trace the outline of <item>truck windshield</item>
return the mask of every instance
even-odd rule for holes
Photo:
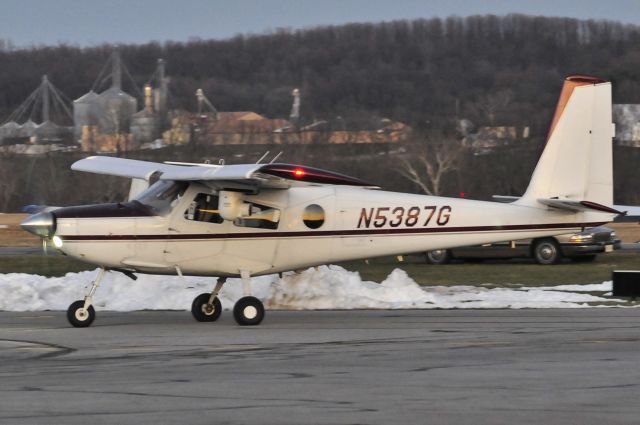
[[[150,208],[155,214],[162,215],[168,214],[177,203],[188,186],[188,182],[181,182],[160,180],[138,195],[135,200]]]

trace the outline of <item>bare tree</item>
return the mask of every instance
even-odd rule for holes
[[[8,211],[11,203],[16,192],[18,183],[18,179],[15,175],[11,173],[12,170],[7,167],[0,167],[0,211],[4,212]]]
[[[416,144],[412,144],[406,155],[399,158],[402,165],[399,169],[399,173],[405,178],[419,186],[425,194],[437,196],[442,195],[445,177],[450,173],[458,169],[463,150],[465,149],[461,141],[455,138],[442,136],[437,138],[431,136],[426,138],[425,143]]]
[[[505,116],[508,109],[510,107],[513,96],[513,91],[510,89],[504,89],[499,91],[486,94],[480,97],[475,104],[470,107],[477,111],[480,121],[486,120],[487,123],[492,126],[496,125],[496,118],[498,117]]]

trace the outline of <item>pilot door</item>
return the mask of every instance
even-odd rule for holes
[[[218,211],[218,196],[212,193],[206,188],[192,185],[172,211],[169,221],[167,239],[165,249],[165,261],[184,267],[194,266],[197,270],[202,267],[199,263],[204,263],[208,269],[215,268],[215,260],[223,251],[225,244],[225,234],[229,232],[231,223],[222,219]]]
[[[239,213],[232,221],[228,221],[230,228],[228,238],[224,247],[223,257],[228,265],[236,269],[228,271],[237,273],[241,270],[246,270],[253,274],[268,272],[274,268],[274,263],[278,250],[279,243],[278,232],[280,228],[283,202],[282,197],[286,197],[286,191],[270,192],[266,191],[257,196],[241,196]]]

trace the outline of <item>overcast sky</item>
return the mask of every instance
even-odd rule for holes
[[[227,38],[239,33],[260,33],[278,28],[305,28],[319,25],[434,17],[465,16],[476,14],[498,14],[519,13],[550,16],[564,16],[589,19],[604,19],[640,24],[640,0],[377,0],[102,0],[3,0],[0,4],[0,38],[8,39],[20,47],[38,44],[52,45],[65,43],[87,46],[103,43],[142,43],[150,41],[185,41],[192,37],[207,38]]]

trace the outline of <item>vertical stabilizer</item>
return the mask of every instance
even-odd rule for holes
[[[615,134],[612,118],[611,83],[598,78],[578,75],[566,78],[551,125],[544,150],[532,176],[530,183],[525,194],[517,203],[528,205],[540,205],[538,199],[551,199],[585,201],[606,205],[613,205],[612,174],[612,138]]]

